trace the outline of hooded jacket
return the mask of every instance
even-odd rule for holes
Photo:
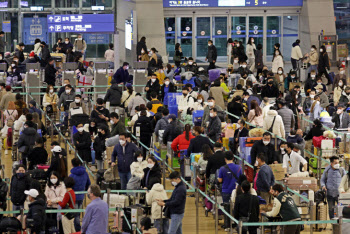
[[[141,180],[144,176],[144,170],[147,166],[147,164],[148,164],[146,160],[141,161],[143,162],[139,162],[137,161],[133,162],[130,166],[131,174],[132,176],[136,176],[140,178]]]
[[[161,176],[162,178],[161,168],[157,162],[151,169],[147,167],[143,170],[144,172],[144,176],[141,182],[142,187],[147,187],[148,190],[151,190],[153,185],[156,183],[161,183]]]
[[[107,90],[107,94],[105,96],[104,101],[107,102],[109,101],[111,106],[120,106],[121,102],[122,90],[121,92],[120,88],[119,88],[117,83],[115,83],[110,87],[111,88]]]
[[[79,166],[77,167],[73,167],[71,170],[71,174],[68,176],[73,178],[75,182],[75,186],[74,184],[73,189],[75,192],[82,191],[87,191],[91,183],[90,180],[89,176],[84,166]],[[76,201],[80,201],[84,200],[84,194],[76,194]]]
[[[45,190],[45,194],[46,198],[52,202],[52,206],[49,207],[52,208],[58,208],[58,202],[62,202],[63,199],[66,192],[66,188],[63,182],[59,182],[61,183],[59,185],[55,187],[54,186],[48,187],[50,186],[46,185]],[[77,182],[76,179],[75,182]]]
[[[285,138],[285,131],[283,121],[280,115],[278,115],[277,111],[273,110],[269,110],[267,113],[267,115],[264,119],[263,124],[263,129],[266,130],[271,129],[269,128],[273,125],[272,124],[275,117],[275,120],[272,131],[275,134],[280,137]]]
[[[172,148],[174,152],[177,152],[181,150],[187,150],[190,144],[191,139],[195,138],[191,133],[190,131],[189,134],[189,140],[186,139],[186,132],[184,131],[183,133],[174,139],[171,145],[171,149]]]
[[[26,155],[30,154],[33,149],[33,147],[35,144],[35,140],[39,137],[40,137],[36,130],[34,128],[28,127],[26,129],[25,127],[19,138],[18,143],[18,149],[21,149],[21,147],[28,147],[27,153],[24,155]]]
[[[25,190],[29,190],[31,182],[31,180],[26,174],[25,176],[19,178],[16,173],[15,175],[13,175],[11,179],[10,190],[11,202],[15,205],[23,205],[26,199],[26,195],[24,193]]]
[[[157,123],[155,127],[155,131],[154,131],[157,137],[158,135],[159,137],[159,130],[164,130],[164,132],[169,123],[168,122],[168,116],[163,116]]]
[[[43,199],[39,198],[36,199],[38,200],[36,200],[30,204],[29,203],[29,208],[26,220],[27,220],[27,227],[30,228],[32,233],[40,233],[40,232],[45,230],[46,215],[45,212],[45,202]]]
[[[128,82],[129,80],[129,74],[127,68],[126,70],[121,66],[116,72],[113,77],[117,84],[124,83],[124,84]]]
[[[75,146],[78,151],[79,156],[85,161],[87,162],[91,162],[92,161],[91,156],[91,137],[89,133],[84,131],[82,133],[78,132],[73,135],[73,139],[74,143]]]
[[[146,194],[146,200],[147,204],[152,206],[151,212],[152,216],[151,215],[152,219],[159,219],[163,216],[161,216],[162,209],[157,203],[157,201],[158,199],[163,200],[163,201],[168,199],[168,198],[163,185],[159,183],[155,183],[149,193]]]

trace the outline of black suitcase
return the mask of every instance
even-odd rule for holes
[[[101,184],[101,190],[106,190],[110,188],[110,182],[104,181],[102,181]]]
[[[128,224],[129,223],[131,226],[131,208],[127,207],[125,207],[124,209],[123,207],[124,213],[124,215],[122,219],[122,230],[127,233],[131,233],[132,230],[131,229]],[[127,218],[128,222],[126,221]]]
[[[74,114],[76,115],[72,115],[70,121],[69,120],[70,126],[75,126],[82,123],[84,125],[88,123],[89,123],[89,115],[83,114]]]
[[[101,188],[101,184],[104,178],[104,172],[107,170],[105,169],[101,169],[97,171],[96,176],[96,184],[98,184]]]
[[[119,180],[117,180],[109,182],[109,188],[112,190],[120,190],[121,188],[121,184]]]
[[[41,169],[36,169],[32,170],[30,174],[31,174],[31,178],[37,180],[46,180],[47,178],[47,172],[46,174],[45,170]]]
[[[17,233],[17,231],[21,231],[22,230],[22,226],[20,221],[17,218],[13,217],[4,217],[1,219],[0,226],[0,233],[13,232]]]

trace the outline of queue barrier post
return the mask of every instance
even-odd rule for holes
[[[214,197],[215,203],[215,234],[218,234],[218,214],[219,216],[218,211],[217,196],[218,196],[217,185],[215,185],[215,190],[214,194],[215,198]]]
[[[319,158],[317,160],[317,168],[318,166],[317,171],[318,171],[317,173],[318,183],[319,187],[321,184],[320,184],[322,172],[322,158],[321,160],[322,156],[322,150],[320,149],[319,148],[318,153],[320,150],[321,154],[319,154]]]
[[[243,224],[243,223],[240,219],[238,226],[238,233],[241,234],[242,234]],[[262,233],[264,233],[263,231]]]
[[[198,186],[196,183],[195,190],[195,197],[196,213],[196,234],[199,234],[199,197]]]
[[[343,234],[342,227],[343,222],[343,218],[344,217],[340,216],[338,222],[339,220],[339,234]]]
[[[21,234],[22,233],[23,233],[24,228],[22,227],[25,227],[24,220],[24,208],[21,208],[20,211],[20,222],[22,226]]]
[[[230,209],[230,212],[229,212],[231,216],[233,216],[233,212],[232,214],[233,208],[233,203],[231,199],[230,200],[230,207],[229,205]],[[233,227],[232,219],[230,219],[230,234],[233,234],[233,228],[232,225]]]
[[[309,204],[310,219],[311,220],[315,220],[316,217],[314,217],[314,212],[313,214],[312,208],[314,204],[315,203],[311,200],[310,199]],[[310,224],[310,232],[311,234],[313,233],[313,229],[314,225],[312,224]]]
[[[163,183],[164,189],[166,189],[166,174],[165,176],[166,172],[166,166],[163,160],[162,165],[162,169]]]

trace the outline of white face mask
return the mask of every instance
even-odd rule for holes
[[[321,82],[317,82],[318,86],[319,85],[323,84]]]
[[[244,98],[245,101],[249,101],[248,100],[247,96],[246,98]]]
[[[15,64],[11,64],[11,67],[15,67],[16,65]]]
[[[150,168],[150,169],[154,167],[154,164],[150,163],[148,163],[148,168]]]
[[[240,124],[237,123],[236,126],[237,129],[241,127]]]
[[[320,52],[323,52],[323,49],[320,49]]]
[[[83,132],[85,130],[83,129],[85,128],[81,127],[77,129],[79,132]]]
[[[173,186],[175,186],[179,183],[173,181],[171,182]]]
[[[312,48],[311,47],[311,51],[314,51],[316,49]]]
[[[165,85],[167,86],[171,83],[169,81],[165,81]]]
[[[75,103],[80,103],[81,100],[79,99],[75,99]]]
[[[280,70],[279,69],[278,74],[282,74],[282,71]]]
[[[275,55],[279,55],[279,52],[275,52]]]
[[[50,179],[50,180],[52,184],[56,184],[58,180],[56,179]]]
[[[150,50],[149,55],[152,55],[154,53],[151,51]]]
[[[78,40],[82,40],[82,38],[78,38]]]
[[[188,62],[189,65],[192,65],[194,63],[192,62]]]
[[[334,167],[335,169],[339,169],[340,168],[340,164],[335,164]]]
[[[315,75],[311,75],[312,78],[315,78],[317,76]]]
[[[151,80],[153,84],[156,80],[157,79],[151,79]]]
[[[14,59],[13,61],[18,62],[18,59]]]
[[[342,70],[341,72],[340,70],[340,74],[344,74],[346,72]]]
[[[248,66],[246,65],[242,65],[243,68],[246,68]]]
[[[283,153],[285,149],[284,148],[280,148],[280,149]]]
[[[212,107],[214,104],[213,102],[208,102],[208,106]]]
[[[252,38],[251,42],[254,43],[254,40]]]
[[[296,76],[291,76],[292,79],[296,78],[294,77]]]
[[[109,121],[111,122],[109,123],[114,124],[114,121],[112,120]]]
[[[343,83],[341,82],[338,83],[339,86],[343,86]]]
[[[267,145],[271,142],[269,141],[263,141],[264,146],[265,145]]]
[[[310,97],[312,100],[315,96],[316,95],[310,95]]]
[[[22,50],[26,49],[24,48],[26,47],[22,47]]]
[[[241,46],[239,45],[241,44],[237,44],[237,47]]]
[[[52,89],[51,88],[49,92],[52,93],[55,91]]]
[[[138,162],[142,162],[143,160],[143,158],[142,157],[138,157],[137,160]]]
[[[210,45],[212,44],[208,44],[208,47],[212,46]]]
[[[70,92],[70,90],[65,90],[66,94],[69,94]]]
[[[141,53],[145,53],[145,51],[143,50],[141,50]]]
[[[68,44],[69,42],[70,41],[65,41],[65,44]]]
[[[119,140],[120,145],[124,145],[125,144],[125,140]]]
[[[198,103],[202,104],[200,103],[202,103],[202,99],[199,99],[198,101],[197,99]]]
[[[338,109],[337,112],[337,114],[341,114],[343,112],[342,109]]]
[[[210,117],[214,117],[214,113],[210,113]]]
[[[238,63],[238,60],[234,60],[234,63]]]

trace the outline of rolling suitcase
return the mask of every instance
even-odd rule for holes
[[[209,79],[211,83],[212,82],[216,80],[216,79],[220,77],[220,71],[221,73],[220,69],[212,69],[208,71],[209,75]]]

